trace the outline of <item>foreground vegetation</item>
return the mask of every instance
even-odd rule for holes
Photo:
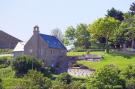
[[[54,70],[51,68],[44,68],[42,65],[43,63],[37,59],[33,57],[27,56],[22,56],[17,58],[13,60],[13,58],[11,57],[0,57],[0,89],[135,89],[135,64],[134,65],[135,60],[135,56],[133,55],[131,56],[113,53],[108,54],[103,52],[104,51],[99,51],[97,52],[90,52],[90,54],[104,55],[103,56],[104,58],[99,62],[81,61],[77,61],[78,64],[82,64],[89,67],[89,68],[96,69],[96,72],[89,77],[88,77],[84,79],[80,78],[75,78],[66,73],[59,74],[55,74]],[[68,52],[67,56],[71,56],[84,55],[89,53],[87,52]],[[58,76],[53,76],[54,74]]]

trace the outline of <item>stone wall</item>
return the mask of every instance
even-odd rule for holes
[[[85,69],[73,68],[69,68],[68,71],[69,74],[73,76],[80,77],[86,77],[91,75],[94,71],[93,71],[89,69]]]

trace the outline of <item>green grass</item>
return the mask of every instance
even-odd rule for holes
[[[120,69],[124,69],[129,65],[135,64],[135,55],[128,55],[124,54],[112,53],[108,54],[103,52],[91,52],[91,54],[93,54],[102,55],[103,57],[103,59],[101,61],[97,62],[86,61],[84,60],[77,61],[78,64],[81,64],[86,66],[92,69],[96,69],[97,70],[101,68],[106,65],[111,64],[117,65]],[[79,52],[70,52],[66,55],[71,56],[83,55],[87,53],[85,52],[81,52],[83,53]]]

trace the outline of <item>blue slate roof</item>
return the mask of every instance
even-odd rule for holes
[[[65,49],[67,49],[65,47],[56,37],[44,34],[40,34],[40,35],[45,42],[47,42],[49,47],[52,48]]]

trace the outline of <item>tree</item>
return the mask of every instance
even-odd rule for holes
[[[107,11],[107,15],[106,16],[115,18],[116,19],[120,21],[124,20],[123,13],[124,12],[114,9],[116,8],[111,8],[111,9]]]
[[[56,37],[58,40],[62,42],[63,41],[63,37],[62,32],[60,29],[56,28],[57,29],[53,29],[51,33],[51,35]]]
[[[28,71],[28,70],[32,69],[36,69],[37,70],[41,68],[42,66],[42,62],[40,60],[30,56],[22,56],[18,57],[14,60],[13,61],[12,68],[16,71],[16,75],[18,75],[18,76],[26,74]]]
[[[116,30],[117,29],[118,29],[120,22],[117,20],[111,17],[103,17],[105,18],[101,18],[97,20],[92,24],[88,27],[88,29],[91,34],[92,38],[93,38],[97,40],[101,37],[104,37],[106,40],[106,52],[109,52],[109,46],[108,41],[111,41],[112,37],[113,37]]]
[[[114,65],[106,65],[105,67],[98,71],[93,74],[87,81],[87,88],[90,89],[124,89],[125,84],[124,79],[123,81],[120,77],[120,70]]]
[[[131,14],[135,14],[135,2],[134,2],[130,5],[130,9],[129,7]]]
[[[69,28],[68,26],[65,32],[65,42],[67,45],[74,44],[76,38],[75,37],[75,28],[73,26],[69,26]]]
[[[121,24],[119,28],[120,29],[118,33],[120,33],[120,34],[124,32],[125,35],[122,37],[125,37],[125,41],[130,41],[130,39],[132,43],[131,44],[132,48],[134,48],[134,44],[135,42],[134,43],[135,37],[135,16],[129,16],[126,18],[125,19]]]
[[[88,26],[85,24],[79,24],[78,26],[77,24],[75,35],[77,40],[75,44],[76,44],[77,47],[81,47],[86,49],[90,47],[90,33],[88,31]]]

